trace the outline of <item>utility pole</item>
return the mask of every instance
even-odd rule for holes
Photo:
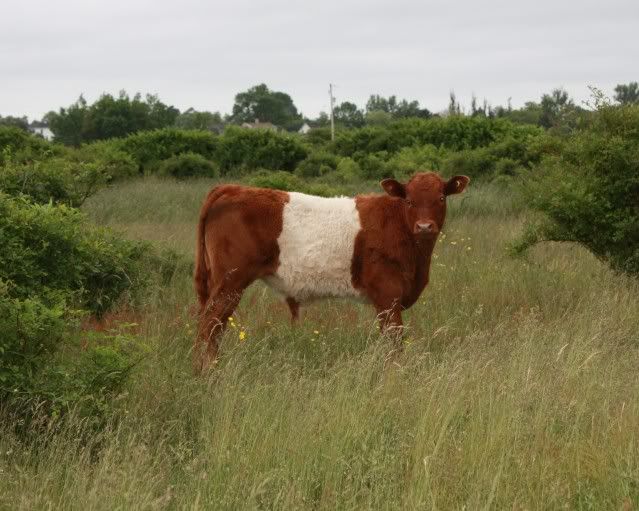
[[[335,137],[334,114],[334,103],[335,99],[333,95],[333,84],[329,84],[330,107],[331,132],[331,140],[334,141]]]

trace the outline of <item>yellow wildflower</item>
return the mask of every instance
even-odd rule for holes
[[[244,341],[246,337],[246,332],[243,330],[242,329],[239,333],[239,339],[240,341]]]

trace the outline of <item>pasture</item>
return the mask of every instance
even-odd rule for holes
[[[214,371],[204,379],[192,376],[190,351],[195,333],[194,296],[190,274],[177,274],[169,287],[158,289],[140,311],[122,311],[107,318],[103,327],[128,332],[144,345],[145,356],[135,368],[127,391],[119,397],[114,423],[88,441],[79,441],[82,421],[69,420],[63,431],[24,444],[8,430],[0,431],[0,509],[590,509],[632,509],[639,505],[639,282],[614,274],[581,247],[565,244],[541,244],[523,258],[512,258],[507,250],[530,213],[508,187],[472,183],[464,196],[450,199],[447,222],[435,252],[430,283],[417,305],[404,314],[407,330],[403,353],[389,358],[390,343],[379,336],[371,307],[342,301],[319,302],[302,308],[300,325],[291,329],[287,307],[264,287],[256,284],[246,293],[222,342],[221,358]],[[90,198],[82,208],[95,223],[112,227],[130,238],[151,240],[189,256],[193,254],[197,213],[211,181],[178,182],[147,178],[121,183]]]

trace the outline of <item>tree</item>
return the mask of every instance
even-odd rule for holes
[[[256,119],[263,121],[270,122],[278,126],[290,129],[302,123],[302,118],[289,95],[283,92],[272,91],[264,84],[260,84],[251,88],[244,92],[238,93],[235,97],[235,102],[232,112],[232,117],[233,121],[239,123],[248,122],[252,122]]]
[[[561,88],[556,88],[549,94],[543,94],[540,104],[541,108],[539,123],[542,127],[549,128],[553,127],[559,124],[563,119],[567,113],[575,108],[574,103],[565,90]]]
[[[636,82],[631,82],[627,84],[618,84],[615,88],[615,100],[624,105],[631,104],[635,104],[639,103],[639,84]]]
[[[341,124],[346,127],[351,128],[356,128],[364,126],[364,114],[354,103],[348,102],[342,102],[341,104],[334,108],[334,117],[336,122]]]
[[[392,120],[392,115],[384,110],[374,110],[372,111],[368,111],[366,115],[366,123],[370,125],[379,126],[383,126],[389,124]]]
[[[83,141],[83,136],[85,128],[85,121],[88,115],[88,109],[86,100],[81,94],[77,101],[67,108],[61,108],[58,113],[51,112],[48,116],[50,125],[49,126],[55,137],[55,140],[61,142],[66,145],[79,146]]]
[[[57,112],[50,112],[46,116],[56,140],[68,145],[77,146],[84,142],[126,136],[137,131],[155,129],[172,126],[180,112],[177,108],[164,104],[154,95],[146,95],[144,101],[139,93],[131,99],[125,91],[121,91],[117,97],[104,93],[96,102],[89,106],[82,95],[76,102],[67,108],[62,108]]]
[[[449,94],[450,102],[449,100],[448,113],[450,115],[462,115],[461,106],[457,101],[456,96],[454,91],[451,90]]]
[[[410,101],[404,100],[398,101],[395,95],[385,98],[379,95],[371,95],[366,105],[366,109],[367,113],[379,111],[388,113],[394,119],[413,117],[427,118],[432,115],[428,109],[421,109],[417,100]]]
[[[29,125],[28,120],[26,116],[20,117],[9,116],[3,117],[0,114],[0,126],[4,126],[15,127],[19,128],[25,131],[27,130]]]
[[[214,112],[214,113],[206,111],[199,112],[192,108],[190,108],[178,116],[175,121],[175,126],[182,129],[213,130],[224,123],[219,112]]]

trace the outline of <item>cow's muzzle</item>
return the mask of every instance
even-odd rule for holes
[[[433,221],[429,220],[425,220],[423,221],[419,221],[415,223],[414,228],[414,232],[417,234],[437,234],[439,231],[437,224]]]

